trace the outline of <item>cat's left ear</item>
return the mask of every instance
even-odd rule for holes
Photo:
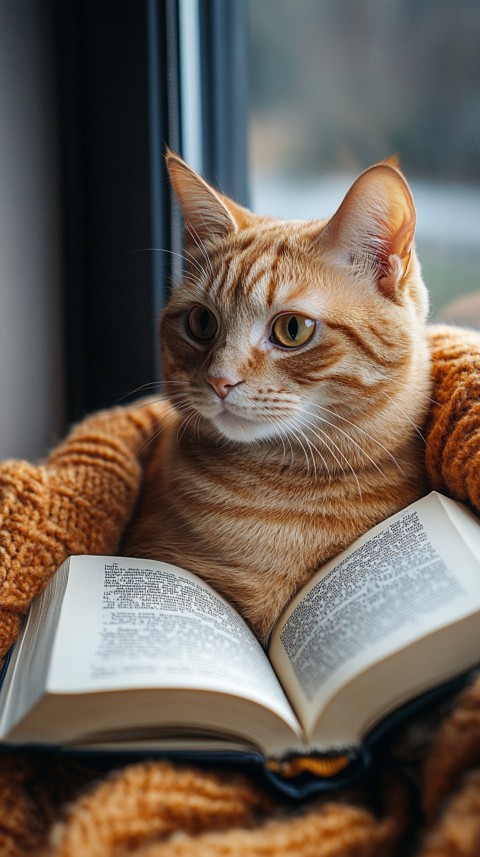
[[[395,160],[389,160],[371,167],[359,176],[348,192],[336,213],[325,227],[321,236],[321,244],[327,247],[341,263],[353,265],[374,278],[379,289],[384,295],[393,299],[407,272],[412,252],[416,221],[415,207],[410,189]]]
[[[212,187],[177,155],[167,150],[166,159],[167,167],[172,187],[178,200],[184,219],[186,244],[193,243],[197,240],[203,241],[213,237],[223,237],[231,232],[235,232],[249,224],[250,212],[235,203]]]

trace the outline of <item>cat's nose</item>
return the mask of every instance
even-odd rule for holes
[[[207,383],[210,384],[219,398],[225,399],[233,387],[237,386],[243,382],[241,378],[232,374],[220,375],[222,376],[207,375],[206,378]]]

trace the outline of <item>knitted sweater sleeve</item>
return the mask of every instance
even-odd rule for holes
[[[33,599],[44,587],[53,573],[68,555],[92,553],[104,554],[115,553],[123,530],[133,510],[141,480],[142,464],[169,410],[168,405],[157,403],[135,407],[117,408],[88,417],[71,431],[67,437],[50,455],[42,466],[35,466],[23,461],[7,461],[0,465],[0,659],[6,653],[19,630],[21,618]]]
[[[432,357],[432,372],[433,382],[432,401],[426,425],[426,464],[429,480],[433,488],[469,504],[480,515],[480,333],[443,326],[431,326],[429,334]]]

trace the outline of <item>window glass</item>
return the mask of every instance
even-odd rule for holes
[[[353,179],[365,168],[396,152],[411,186],[417,207],[417,247],[432,302],[432,317],[480,327],[480,7],[478,0],[304,0],[249,0],[250,72],[250,146],[253,208],[259,212],[294,218],[322,218],[334,213]]]

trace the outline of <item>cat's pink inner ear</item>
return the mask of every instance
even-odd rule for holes
[[[343,263],[348,260],[372,272],[381,291],[388,297],[394,297],[408,269],[414,237],[416,221],[415,209],[411,192],[405,178],[393,164],[385,162],[370,168],[360,175],[350,189],[336,213],[326,226],[323,239]]]
[[[178,156],[168,151],[166,159],[167,167],[172,187],[177,198],[184,218],[186,241],[205,240],[217,236],[223,237],[230,232],[236,232],[241,226],[241,209],[213,188],[193,170]]]

